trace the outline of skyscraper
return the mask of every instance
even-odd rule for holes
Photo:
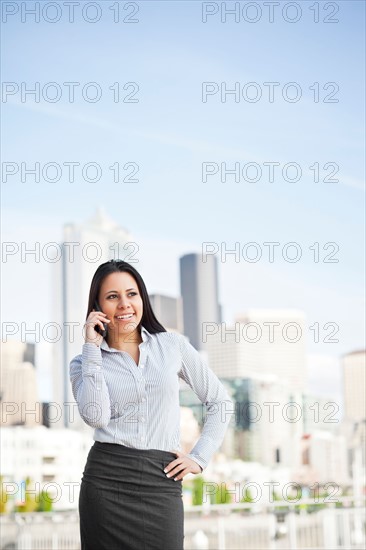
[[[93,275],[100,264],[112,259],[122,259],[132,264],[139,270],[138,251],[137,243],[133,242],[130,234],[115,221],[108,217],[103,208],[99,207],[93,217],[83,224],[68,223],[64,227],[64,237],[62,245],[63,256],[60,262],[53,264],[54,272],[54,319],[61,328],[61,336],[54,345],[54,370],[53,374],[54,400],[62,412],[62,418],[59,423],[53,423],[52,427],[69,427],[89,429],[77,413],[71,414],[72,407],[75,402],[72,394],[69,376],[69,363],[73,357],[82,353],[82,346],[84,342],[84,333],[83,328],[87,310],[89,289]]]
[[[361,350],[352,352],[343,356],[342,360],[343,376],[344,397],[345,419],[352,422],[364,421],[366,417],[366,397],[365,388],[366,382],[365,378],[366,366],[366,350]]]
[[[202,333],[204,329],[204,323],[221,323],[221,313],[218,301],[218,275],[217,260],[216,256],[208,255],[205,262],[200,254],[192,253],[180,257],[180,285],[183,304],[183,311],[184,333],[189,339],[191,344],[198,350],[205,350],[207,345],[203,342]]]
[[[218,329],[207,335],[207,351],[211,368],[220,377],[232,378],[250,376],[254,374],[269,374],[277,376],[281,381],[287,380],[291,388],[300,392],[304,390],[306,382],[306,346],[305,317],[302,311],[290,309],[250,309],[236,319],[234,326],[227,326],[223,323]]]
[[[0,420],[1,426],[21,425],[30,426],[42,425],[42,406],[38,398],[36,371],[33,363],[29,362],[29,357],[34,357],[34,344],[13,340],[3,343],[1,349],[0,403],[1,401]]]
[[[149,297],[152,308],[159,322],[169,331],[175,331],[181,333],[183,332],[182,297],[177,298],[159,294],[151,294]]]

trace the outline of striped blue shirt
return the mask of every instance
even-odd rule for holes
[[[70,379],[73,393],[80,414],[85,423],[95,428],[93,437],[95,441],[115,443],[139,449],[156,449],[168,451],[181,450],[180,441],[179,377],[187,383],[205,406],[206,416],[201,435],[188,456],[204,469],[212,456],[222,443],[229,423],[234,412],[234,404],[227,391],[216,375],[208,366],[199,353],[182,334],[171,332],[150,333],[142,325],[139,362],[138,366],[129,353],[108,346],[104,338],[100,347],[93,343],[83,343],[82,354],[73,358],[70,363]]]

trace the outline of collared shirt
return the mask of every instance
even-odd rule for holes
[[[204,469],[214,453],[221,444],[234,410],[234,404],[225,388],[216,375],[208,366],[200,354],[181,333],[170,332],[150,333],[142,325],[139,361],[137,365],[129,353],[110,347],[104,338],[100,347],[93,343],[83,343],[82,354],[74,357],[70,363],[70,377],[73,393],[80,414],[85,423],[95,428],[93,439],[97,441],[115,443],[139,449],[158,449],[172,452],[181,450],[180,441],[180,425],[179,378],[185,381],[192,389],[206,408],[206,418],[199,438],[188,456]]]

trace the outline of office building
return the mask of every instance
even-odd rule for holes
[[[357,422],[366,419],[366,382],[365,378],[366,366],[366,350],[361,350],[349,353],[343,356],[342,362],[344,397],[345,420],[353,422]]]
[[[54,345],[53,400],[64,410],[60,422],[55,422],[51,425],[56,428],[71,426],[79,429],[90,430],[78,415],[71,423],[70,413],[70,404],[75,403],[72,392],[69,376],[69,363],[73,357],[82,353],[82,346],[84,342],[84,325],[86,318],[90,285],[94,274],[99,265],[112,259],[120,259],[128,261],[139,270],[138,247],[127,230],[108,217],[100,206],[93,217],[83,224],[69,223],[64,226],[64,231],[62,247],[62,261],[52,264],[54,285],[54,318],[63,331],[60,338]]]
[[[305,321],[304,314],[300,311],[288,309],[283,310],[251,309],[241,316],[237,318],[233,326],[228,326],[224,323],[214,328],[211,334],[207,335],[207,350],[210,366],[219,377],[234,378],[249,377],[257,375],[273,375],[282,381],[287,381],[291,389],[298,392],[303,392],[306,384],[306,346]]]
[[[205,262],[200,254],[191,253],[180,257],[180,285],[183,304],[184,334],[188,337],[191,344],[198,350],[206,350],[206,345],[204,335],[207,323],[216,326],[221,322],[221,311],[218,298],[218,274],[217,259],[215,255],[208,255]]]
[[[34,344],[28,344],[19,341],[11,340],[2,344],[1,351],[0,402],[1,400],[0,419],[0,425],[4,426],[23,425],[28,427],[42,425],[42,406],[38,399],[36,371],[34,365],[26,359],[29,358],[34,358]]]
[[[177,298],[159,294],[151,294],[149,297],[152,308],[159,322],[169,331],[183,333],[183,321],[182,300],[181,296]]]
[[[257,462],[270,467],[284,467],[293,468],[298,467],[300,459],[300,446],[302,434],[301,407],[301,396],[292,392],[288,385],[280,381],[274,376],[257,375],[250,378],[236,378],[232,379],[220,378],[235,405],[235,411],[222,444],[219,450],[229,459],[240,459],[250,462]],[[180,388],[180,401],[182,405],[191,409],[201,430],[205,420],[205,407],[190,388]],[[224,409],[221,414],[226,414]]]

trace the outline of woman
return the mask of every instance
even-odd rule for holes
[[[88,425],[94,427],[94,443],[89,452],[83,474],[79,502],[81,550],[183,550],[184,528],[184,515],[182,495],[182,479],[188,474],[200,474],[222,442],[233,410],[233,403],[222,384],[183,335],[166,331],[154,315],[143,279],[134,267],[121,260],[111,260],[99,266],[92,278],[85,327],[85,340],[81,354],[72,359],[70,366],[70,377],[73,393],[81,416]],[[179,414],[179,378],[187,382],[206,406],[207,417],[201,436],[190,453],[184,454],[180,451]]]

